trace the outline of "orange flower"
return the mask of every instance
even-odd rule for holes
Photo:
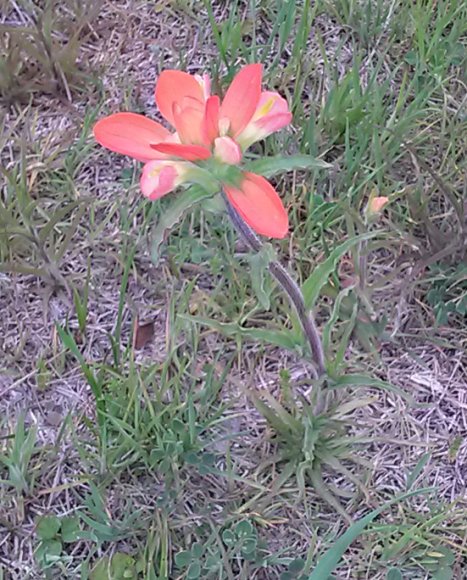
[[[175,129],[175,133],[171,133],[159,123],[137,114],[126,112],[111,115],[98,121],[94,127],[94,135],[98,143],[115,152],[127,155],[145,163],[141,180],[142,194],[153,200],[165,195],[183,183],[194,179],[196,165],[211,171],[212,181],[219,181],[231,203],[251,227],[260,234],[280,238],[285,237],[288,229],[288,216],[277,193],[264,177],[241,171],[230,173],[217,166],[239,166],[243,153],[248,146],[290,123],[291,117],[286,101],[275,92],[261,92],[262,64],[252,64],[246,66],[235,76],[222,101],[215,95],[210,95],[210,80],[208,76],[193,76],[182,71],[168,70],[161,73],[155,88],[155,100],[161,114]]]

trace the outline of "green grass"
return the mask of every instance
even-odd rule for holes
[[[464,363],[465,271],[465,98],[462,85],[467,11],[462,1],[323,0],[313,2],[252,1],[221,5],[198,1],[173,2],[163,10],[148,2],[140,14],[125,14],[125,31],[156,44],[132,49],[118,43],[119,62],[109,55],[102,88],[91,82],[84,102],[74,60],[61,89],[80,105],[70,114],[59,99],[52,105],[72,124],[68,131],[41,125],[53,108],[40,100],[63,66],[53,33],[43,47],[52,49],[33,88],[20,75],[5,86],[11,105],[1,129],[0,282],[6,325],[0,384],[0,537],[0,578],[145,578],[277,578],[282,580],[326,578],[458,578],[465,565],[465,512],[455,471],[465,452],[456,395],[423,397],[411,377],[428,364],[418,346],[432,341],[460,362],[443,376],[450,389]],[[294,313],[277,288],[239,242],[226,218],[202,205],[184,213],[171,196],[152,205],[139,197],[137,165],[97,149],[89,135],[95,118],[120,108],[154,114],[146,103],[155,71],[166,67],[210,70],[216,87],[223,91],[242,62],[263,61],[266,84],[287,96],[295,118],[292,127],[253,147],[248,161],[254,164],[260,155],[311,155],[322,162],[285,173],[266,167],[289,212],[292,236],[273,245],[282,262],[290,266],[316,313],[323,334],[330,377],[329,416],[316,420],[310,411],[306,345]],[[109,7],[89,27],[71,18],[87,51],[105,51],[109,31],[101,24],[124,18]],[[135,319],[154,323],[154,335],[142,351],[131,347]],[[459,422],[438,433],[429,416],[447,404]],[[388,196],[390,202],[379,219],[368,220],[364,210],[370,195]],[[401,494],[435,486],[436,490],[378,510]],[[15,99],[25,93],[35,95],[27,105]],[[169,236],[160,225],[178,223]],[[23,72],[30,59],[19,51]],[[150,63],[141,56],[154,49]],[[156,265],[149,257],[156,244]]]

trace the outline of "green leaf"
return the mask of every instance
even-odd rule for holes
[[[276,253],[272,245],[266,242],[258,253],[248,255],[247,259],[250,265],[250,272],[253,289],[261,305],[265,310],[269,310],[270,306],[270,299],[271,289],[267,282],[269,280],[266,276],[270,262],[276,260]]]
[[[456,560],[456,555],[452,550],[445,546],[434,546],[433,551],[437,553],[440,560],[440,567],[446,567],[450,566],[454,564]]]
[[[82,222],[82,218],[88,206],[83,204],[79,207],[70,224],[68,225],[66,233],[60,246],[55,253],[55,260],[57,263],[61,261],[67,250],[77,229]]]
[[[221,557],[220,555],[214,556],[215,555],[211,555],[206,558],[205,565],[205,567],[211,570],[219,568],[221,564]]]
[[[215,195],[212,197],[208,198],[203,201],[202,208],[203,212],[208,212],[214,214],[224,214],[226,209],[225,203],[220,195]]]
[[[338,262],[343,255],[349,251],[352,247],[361,242],[374,237],[379,234],[375,232],[360,235],[347,240],[335,248],[326,259],[326,260],[318,265],[302,286],[302,290],[305,302],[307,308],[312,309],[314,306],[321,290],[327,282],[328,278],[335,270]]]
[[[286,434],[287,436],[290,435],[290,426],[281,418],[282,417],[267,405],[255,394],[250,390],[249,396],[252,400],[254,404],[257,409],[266,420],[273,428],[276,432],[282,435]]]
[[[339,538],[335,541],[334,545],[323,554],[311,575],[309,576],[308,580],[327,580],[331,574],[337,567],[343,555],[354,541],[364,532],[366,527],[378,516],[389,507],[406,499],[415,496],[429,493],[435,491],[434,488],[426,488],[405,493],[387,502],[380,507],[374,510],[350,526],[346,532]]]
[[[91,572],[90,576],[90,580],[117,580],[136,579],[135,560],[127,554],[120,552],[116,552],[111,558],[107,557],[101,558]]]
[[[413,399],[410,395],[397,387],[385,381],[364,375],[356,374],[347,374],[330,380],[329,384],[329,388],[352,387],[371,387],[393,392],[401,397],[408,402],[411,403]]]
[[[232,546],[235,542],[235,537],[232,531],[230,530],[225,530],[222,534],[222,539],[226,546]]]
[[[186,431],[186,424],[182,421],[180,419],[174,418],[170,424],[171,428],[175,433],[179,435],[183,435]]]
[[[71,543],[79,540],[80,538],[79,534],[80,534],[79,517],[65,517],[61,519],[61,535],[63,542],[67,543]]]
[[[392,568],[390,569],[389,569],[387,574],[386,576],[386,580],[403,580],[403,577],[401,571],[397,568]]]
[[[192,558],[191,551],[185,550],[184,551],[178,552],[175,556],[175,561],[176,565],[180,568],[184,568],[188,567],[190,563]]]
[[[294,574],[296,574],[300,572],[304,569],[306,562],[301,558],[296,558],[290,562],[288,567],[288,571]]]
[[[431,457],[431,453],[424,453],[414,468],[407,476],[406,490],[409,490],[422,472],[427,464]]]
[[[41,566],[49,566],[55,562],[60,556],[62,552],[62,544],[59,540],[55,539],[49,539],[41,542],[37,548],[35,552],[35,557],[38,562]]]
[[[59,224],[59,222],[63,221],[68,214],[75,210],[80,204],[84,204],[84,209],[86,209],[86,205],[89,203],[90,199],[80,199],[80,200],[71,202],[66,205],[58,210],[53,214],[49,220],[41,230],[38,236],[41,244],[44,244],[47,238],[55,227]]]
[[[92,370],[87,364],[77,345],[73,335],[66,329],[56,323],[57,332],[64,345],[75,357],[78,361],[85,376],[97,401],[101,399],[102,392],[100,384]]]
[[[244,538],[254,536],[254,529],[252,525],[248,520],[245,520],[238,523],[235,529],[235,533],[237,534],[238,538]]]
[[[242,554],[251,554],[256,551],[257,546],[257,542],[256,538],[251,537],[245,539],[242,544],[241,549]]]
[[[53,516],[44,516],[39,519],[36,528],[36,532],[38,537],[42,540],[49,540],[56,537],[59,531],[60,527],[60,521],[57,517]]]
[[[195,559],[199,559],[202,557],[203,553],[203,545],[200,543],[196,543],[192,545],[191,551],[192,557]]]
[[[301,343],[298,343],[294,334],[287,330],[272,330],[256,328],[245,328],[236,323],[227,323],[219,322],[215,320],[203,317],[199,317],[179,314],[180,318],[209,327],[226,336],[235,337],[240,337],[254,341],[258,341],[284,348],[296,353],[297,347],[301,347]]]
[[[311,156],[303,155],[294,155],[296,156],[285,157],[281,156],[269,157],[252,161],[245,164],[245,170],[262,175],[266,177],[270,177],[280,173],[302,169],[330,169],[332,165],[322,160]]]
[[[454,573],[452,569],[452,568],[443,566],[437,570],[432,573],[432,580],[452,580],[454,577]]]
[[[213,193],[207,191],[198,185],[193,185],[182,192],[178,193],[171,206],[166,209],[153,229],[151,235],[151,256],[154,263],[158,262],[160,258],[160,248],[168,231],[172,229],[182,218],[186,212],[197,204],[206,199],[212,197]]]
[[[190,580],[195,580],[199,578],[201,574],[201,566],[199,562],[195,561],[190,564],[190,565],[187,572],[186,578]]]
[[[450,462],[454,462],[456,459],[460,448],[463,442],[463,437],[459,435],[455,436],[450,445],[448,451],[448,457]]]
[[[414,67],[417,63],[419,58],[417,52],[414,50],[409,50],[405,55],[404,59],[406,63]]]

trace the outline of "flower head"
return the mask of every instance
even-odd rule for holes
[[[211,95],[211,83],[208,76],[191,75],[182,71],[168,70],[162,72],[156,84],[155,99],[161,115],[176,129],[173,134],[160,124],[141,115],[128,112],[118,113],[101,119],[94,127],[94,136],[99,143],[110,150],[127,155],[145,163],[141,180],[142,194],[153,200],[165,195],[183,183],[191,180],[202,168],[206,171],[218,165],[240,166],[244,150],[254,142],[265,137],[289,124],[291,117],[286,100],[276,93],[261,90],[262,64],[251,64],[242,68],[229,86],[222,101],[217,95]],[[219,182],[229,200],[248,224],[260,234],[281,238],[287,234],[288,218],[277,192],[263,177],[249,172],[212,171],[211,179]],[[235,183],[221,179],[222,175],[235,175]]]

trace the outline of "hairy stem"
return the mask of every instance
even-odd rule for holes
[[[316,378],[319,378],[325,374],[325,368],[324,355],[320,336],[312,315],[307,309],[300,288],[285,268],[277,261],[271,261],[269,264],[269,270],[288,296],[296,311],[300,320],[303,329],[310,346],[314,361]],[[223,196],[229,216],[237,231],[253,251],[260,252],[263,247],[263,244],[253,231],[244,221],[223,193]]]

